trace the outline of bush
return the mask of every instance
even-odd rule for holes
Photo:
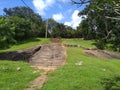
[[[118,76],[116,77],[108,78],[104,78],[101,83],[104,85],[105,90],[120,90],[120,77]]]
[[[105,49],[106,45],[106,43],[104,41],[100,40],[95,43],[95,44],[98,49],[103,49],[101,50]]]

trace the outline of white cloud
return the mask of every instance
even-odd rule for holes
[[[37,12],[41,15],[45,15],[45,10],[49,8],[48,7],[52,6],[55,2],[55,0],[33,0],[33,4],[37,10]]]
[[[77,10],[75,10],[72,15],[71,17],[71,21],[63,23],[65,24],[63,25],[67,25],[70,26],[75,29],[78,27],[76,26],[80,26],[79,25],[82,20],[82,18],[78,16],[79,11]]]
[[[64,25],[71,26],[73,24],[70,22],[65,22]]]
[[[49,6],[50,6],[55,3],[55,0],[48,0],[44,0],[44,3],[46,1],[46,5]]]
[[[77,10],[76,9],[72,15],[73,26],[71,27],[76,28],[78,25],[79,27],[79,25],[82,20],[82,18],[78,16],[79,11]]]
[[[33,3],[35,7],[36,8],[38,13],[42,15],[44,15],[45,14],[44,9],[46,6],[43,0],[33,0]]]
[[[59,14],[54,14],[53,17],[54,20],[59,21],[63,19],[65,17],[61,14],[63,13],[57,13]]]

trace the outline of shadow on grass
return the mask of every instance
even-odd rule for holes
[[[104,86],[105,90],[120,90],[120,76],[116,76],[118,77],[109,78],[105,78],[101,80],[103,81],[100,83]]]
[[[29,62],[29,60],[31,56],[31,54],[30,53],[22,52],[20,53],[16,51],[14,52],[10,52],[4,53],[0,53],[0,60],[7,60],[18,61],[22,61]]]
[[[36,38],[32,38],[22,41],[18,41],[16,45],[24,44],[27,43],[31,42],[42,41],[40,39]]]
[[[0,60],[6,60],[19,61],[29,62],[29,61],[33,54],[34,54],[40,50],[41,48],[41,46],[37,46],[32,48],[31,48],[20,51],[6,52],[0,53]]]

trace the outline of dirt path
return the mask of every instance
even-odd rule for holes
[[[30,64],[35,67],[39,69],[42,69],[43,71],[40,76],[41,77],[36,78],[35,80],[30,83],[30,87],[24,90],[30,90],[41,89],[44,84],[47,80],[47,74],[52,71],[53,71],[59,67],[60,66],[65,64],[66,60],[66,51],[63,45],[59,43],[52,43],[50,44],[46,44],[42,46],[41,47],[41,48],[38,52],[34,54],[30,61]]]

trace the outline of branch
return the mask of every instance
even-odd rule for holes
[[[105,16],[108,20],[109,19],[120,20],[120,18],[113,17]]]
[[[120,14],[119,10],[115,10],[115,13],[119,15],[120,15]]]
[[[105,38],[106,40],[112,32],[112,30],[110,30]]]
[[[97,9],[101,11],[105,11],[106,10],[97,6],[96,7]]]
[[[109,36],[112,32],[112,30],[111,30],[106,34],[108,35],[104,35],[103,39],[102,37],[103,40],[107,40]],[[102,34],[102,33],[101,32],[101,34]]]
[[[79,2],[72,0],[71,1],[71,3],[74,4],[80,5],[80,6],[84,4],[90,3],[90,1],[89,0],[85,1],[87,0],[80,0]]]

